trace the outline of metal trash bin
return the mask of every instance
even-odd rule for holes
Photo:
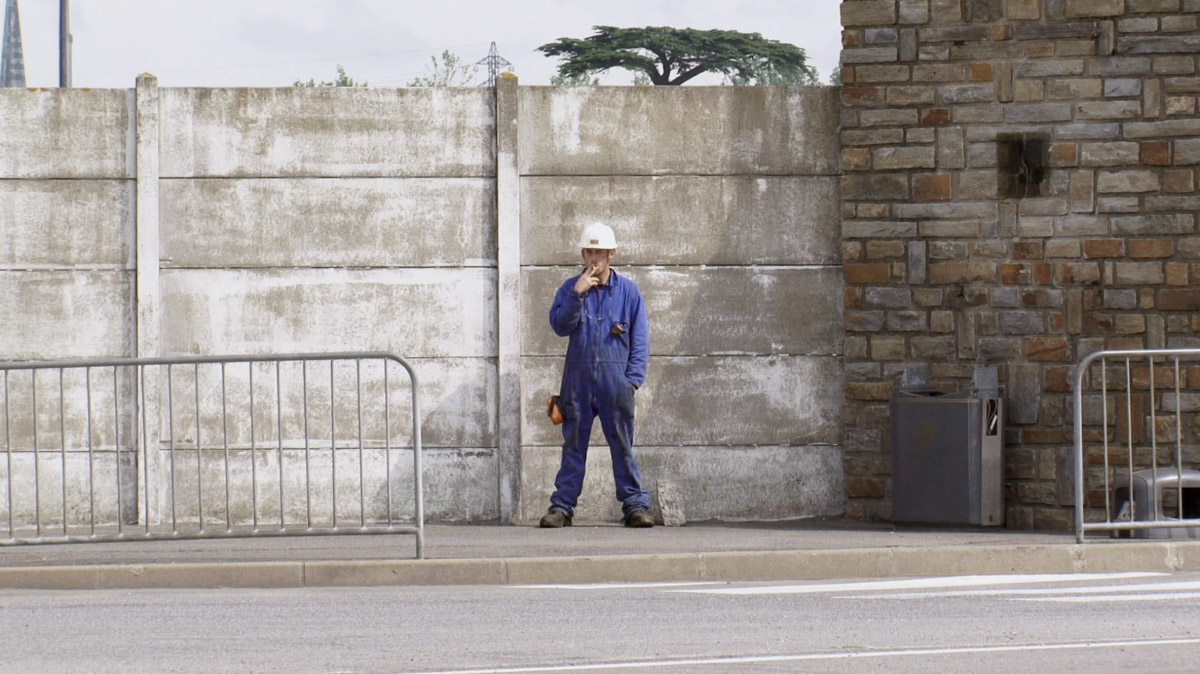
[[[894,391],[890,404],[892,451],[892,516],[896,523],[914,523],[1000,526],[1004,521],[1002,460],[1004,427],[1003,402],[995,377],[995,368],[978,368],[971,389],[956,393],[942,393],[906,373],[904,385]]]
[[[1188,469],[1178,470],[1172,467],[1155,468],[1132,472],[1132,499],[1130,495],[1130,475],[1120,475],[1113,483],[1113,521],[1164,521],[1200,518],[1200,471]],[[1124,537],[1145,538],[1200,539],[1200,527],[1192,526],[1171,527],[1124,530],[1115,533]]]

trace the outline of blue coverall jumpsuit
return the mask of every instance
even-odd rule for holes
[[[632,452],[634,427],[634,392],[645,380],[649,350],[649,329],[642,296],[637,284],[613,270],[607,284],[593,288],[580,297],[573,289],[577,276],[567,280],[557,291],[549,316],[551,327],[558,336],[570,336],[559,396],[564,440],[561,462],[550,507],[572,516],[583,484],[587,451],[594,419],[598,416],[611,453],[616,495],[626,516],[637,510],[650,511],[649,493],[642,488],[640,475]]]

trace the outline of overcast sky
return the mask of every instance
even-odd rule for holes
[[[596,24],[624,27],[662,26],[751,32],[804,48],[825,82],[838,61],[840,47],[839,0],[78,0],[70,0],[70,23],[73,40],[72,83],[75,87],[130,88],[140,72],[158,76],[160,86],[288,86],[299,80],[333,80],[340,63],[351,77],[374,86],[401,86],[427,73],[431,57],[447,49],[472,64],[486,57],[492,40],[524,85],[545,85],[556,71],[557,59],[545,57],[534,48],[562,37],[586,38]],[[54,87],[59,83],[59,0],[19,0],[27,86]],[[602,79],[603,84],[630,84],[633,76],[626,71],[614,71]],[[721,80],[697,78],[694,84],[719,84]],[[477,80],[484,81],[487,69],[479,69]]]

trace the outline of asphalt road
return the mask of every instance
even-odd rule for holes
[[[334,673],[395,674],[417,672],[714,672],[982,672],[1053,671],[1057,674],[1106,671],[1195,672],[1200,639],[1200,573],[1143,573],[865,579],[856,581],[631,585],[318,588],[270,590],[0,591],[0,671],[27,673]]]

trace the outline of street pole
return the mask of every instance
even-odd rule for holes
[[[69,0],[60,0],[60,88],[71,88],[71,41],[69,15]]]

